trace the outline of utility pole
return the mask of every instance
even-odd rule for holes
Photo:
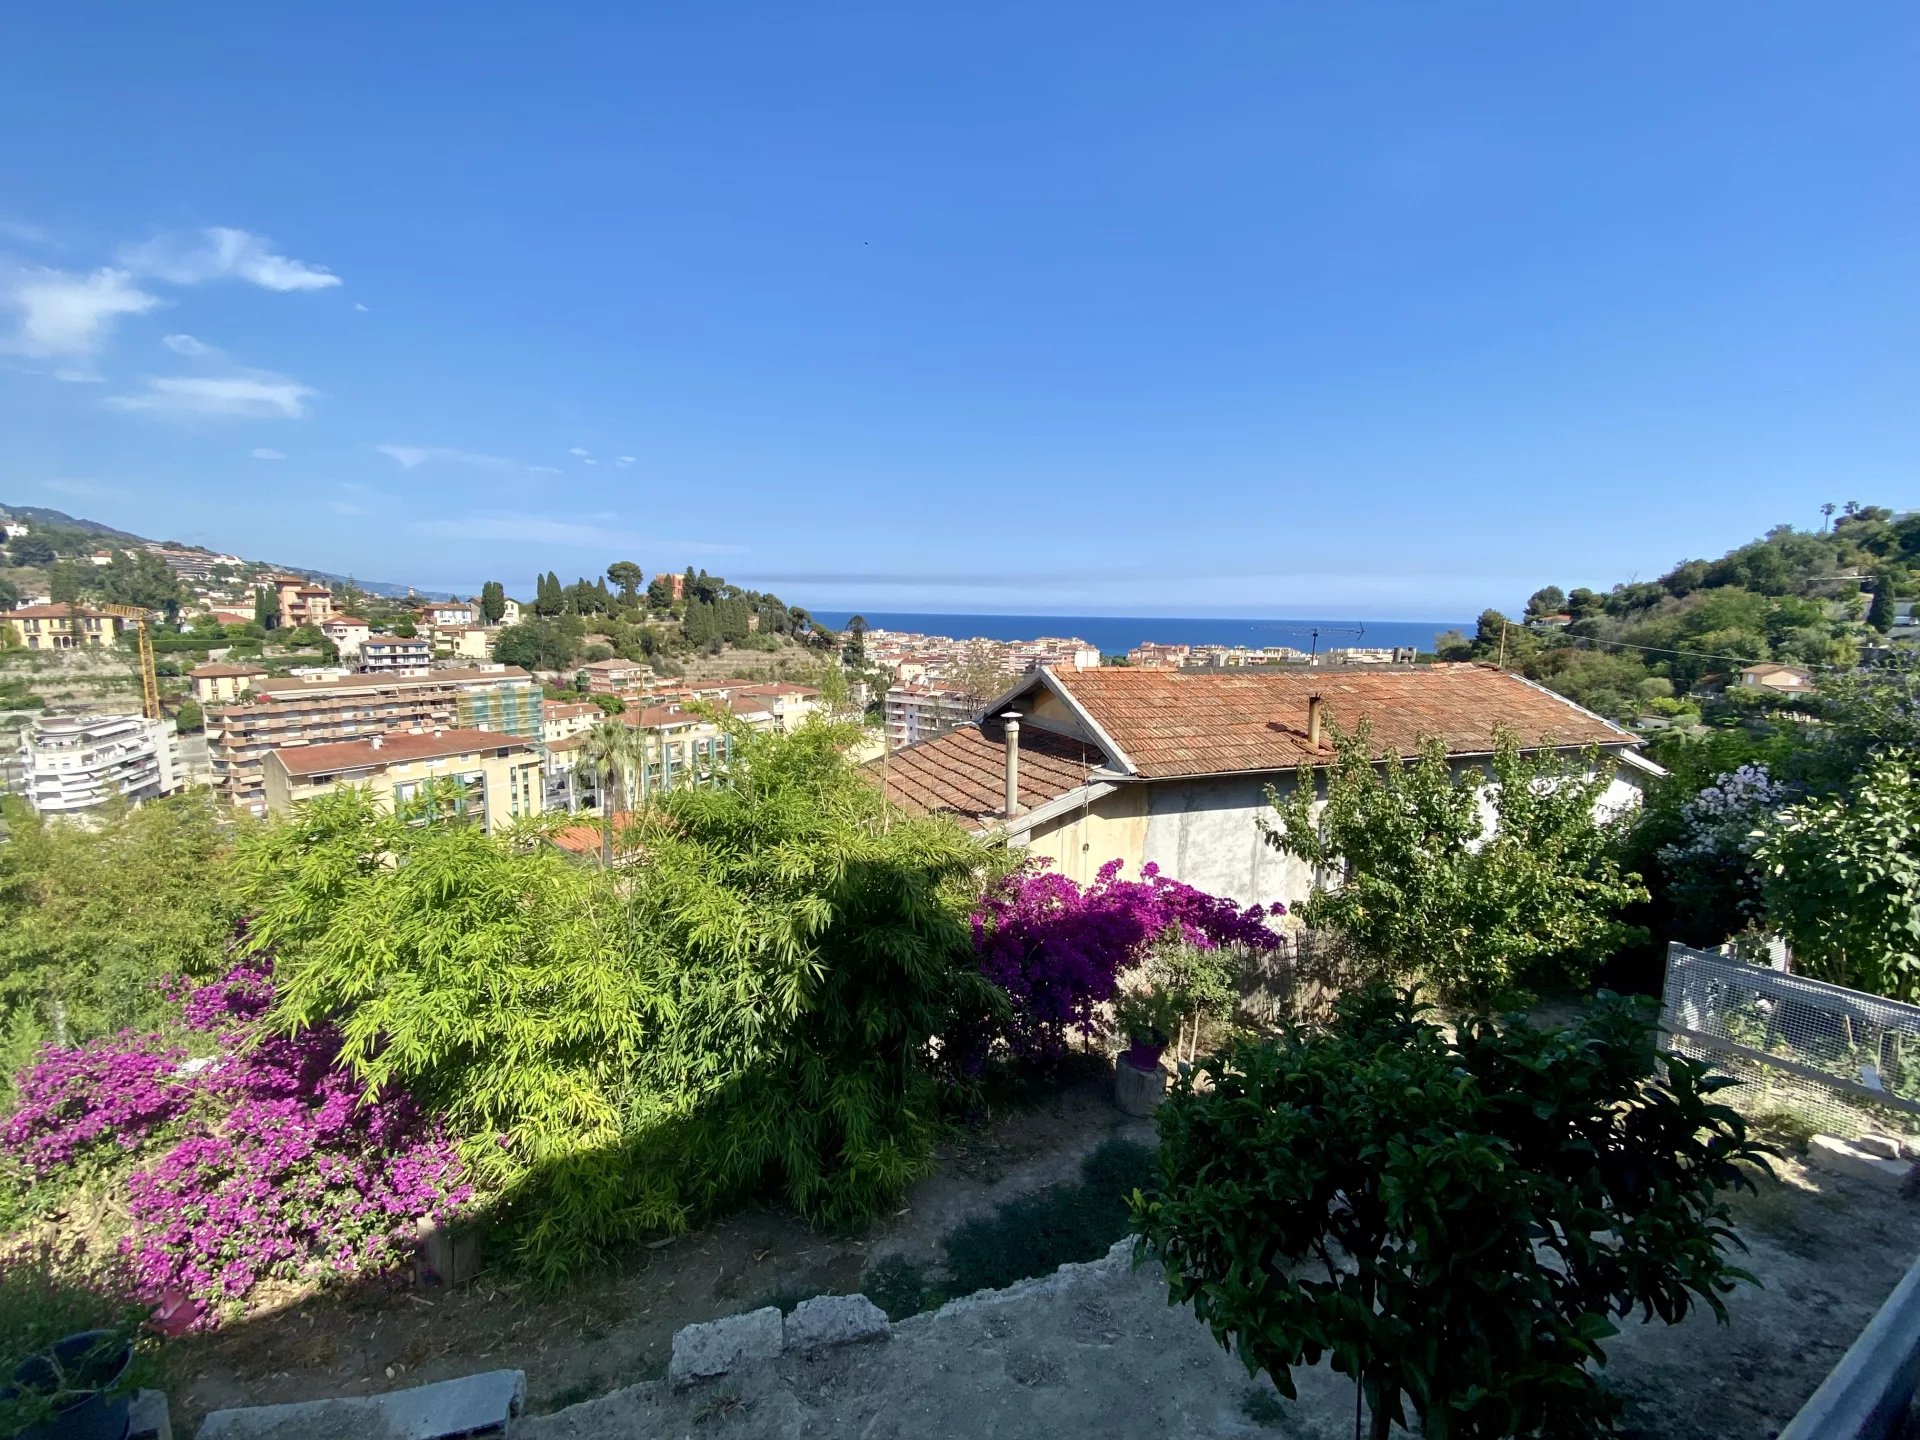
[[[1498,664],[1498,668],[1504,669],[1504,661],[1507,639],[1508,622],[1503,618],[1500,640]]]

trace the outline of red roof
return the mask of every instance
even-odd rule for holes
[[[269,673],[265,667],[220,663],[204,663],[189,670],[189,679],[241,678]]]
[[[998,719],[990,719],[902,749],[863,767],[870,776],[883,777],[888,798],[917,813],[947,813],[974,819],[1002,815],[1005,796],[1005,731]],[[1020,728],[1018,781],[1021,804],[1029,809],[1055,799],[1084,784],[1092,771],[1104,762],[1099,748],[1027,725]]]
[[[1310,748],[1307,737],[1308,699],[1321,696],[1324,720],[1349,730],[1368,720],[1380,755],[1412,756],[1427,739],[1440,738],[1452,754],[1488,754],[1501,730],[1513,732],[1523,744],[1560,748],[1638,743],[1633,734],[1510,672],[1476,663],[1370,671],[1318,669],[1205,673],[1115,667],[1081,671],[1063,667],[1049,673],[1095,722],[1142,778],[1286,770],[1326,761],[1329,751]]]
[[[436,732],[401,731],[379,737],[377,748],[373,739],[281,748],[273,751],[289,774],[307,775],[380,766],[388,764],[506,749],[526,751],[531,747],[513,735],[500,732],[452,728]]]
[[[576,855],[596,855],[602,853],[605,842],[605,831],[600,820],[595,817],[566,827],[555,832],[550,839],[558,848]],[[612,817],[616,851],[619,844],[619,833],[631,818],[630,812],[616,811]]]

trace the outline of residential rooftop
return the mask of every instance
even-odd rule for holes
[[[409,676],[382,674],[351,675],[337,678],[309,680],[294,679],[267,681],[255,687],[255,696],[269,700],[316,694],[323,695],[366,689],[444,685],[483,681],[513,682],[532,680],[527,671],[513,665],[490,669],[468,668],[438,670],[422,675]]]
[[[449,757],[486,751],[531,749],[527,742],[507,733],[472,729],[447,728],[433,731],[399,731],[368,739],[281,748],[273,751],[290,775],[309,775],[378,767],[395,763]]]

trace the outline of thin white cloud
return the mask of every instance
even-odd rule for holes
[[[369,308],[366,304],[356,301],[353,306],[354,311],[360,313],[369,313]]]
[[[440,446],[419,446],[395,444],[383,444],[373,447],[376,451],[393,459],[407,469],[412,469],[424,464],[448,464],[493,469],[509,467],[513,462],[503,457]]]
[[[42,248],[59,248],[52,234],[43,228],[20,222],[0,218],[0,237],[17,244]]]
[[[251,458],[263,461],[283,461],[288,458],[285,452],[275,449],[264,447],[257,447],[250,452]]]
[[[590,458],[591,452],[583,447],[576,446],[570,448],[568,453],[576,458]]]
[[[598,465],[599,461],[593,458],[586,458],[582,460],[582,464],[589,467],[594,467]]]
[[[270,240],[233,227],[210,227],[193,236],[163,236],[123,252],[122,262],[131,270],[175,284],[188,285],[219,279],[237,279],[279,292],[309,291],[340,285],[342,279],[325,267],[308,264],[274,252]]]
[[[541,465],[528,465],[527,472],[534,475],[557,476],[564,473],[560,468]]]
[[[361,516],[369,513],[366,507],[349,501],[341,500],[329,501],[329,508],[333,513],[345,516]]]
[[[53,379],[65,383],[95,384],[103,382],[105,377],[90,369],[62,367],[51,371]]]
[[[72,479],[57,479],[41,482],[40,488],[59,494],[83,499],[125,499],[128,493],[122,489],[89,481]]]
[[[582,522],[579,518],[508,512],[495,512],[448,519],[421,522],[414,527],[418,533],[447,539],[528,542],[607,551],[638,549],[647,546],[664,547],[683,554],[741,554],[745,547],[707,542],[674,540]]]
[[[103,402],[114,409],[173,417],[200,416],[242,418],[297,419],[307,415],[307,401],[320,392],[287,377],[262,372],[222,377],[148,377],[141,393],[109,397]]]
[[[616,457],[616,465],[621,468],[626,468],[631,466],[636,463],[636,457],[628,455]]]
[[[217,357],[221,353],[214,347],[189,334],[175,333],[162,337],[162,344],[174,353],[193,358]]]
[[[161,299],[138,288],[127,271],[105,267],[85,275],[38,267],[22,267],[0,274],[0,305],[19,314],[17,329],[3,345],[10,352],[34,357],[87,356],[96,353],[109,338],[119,316],[143,314],[162,304]]]

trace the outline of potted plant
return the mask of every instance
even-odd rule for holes
[[[131,1337],[125,1329],[88,1330],[64,1337],[43,1351],[29,1356],[14,1368],[10,1385],[0,1392],[0,1412],[24,1440],[124,1440],[127,1431],[132,1353]]]
[[[1179,1022],[1178,1004],[1174,997],[1158,989],[1135,989],[1122,992],[1115,1004],[1115,1027],[1129,1044],[1124,1059],[1138,1070],[1149,1071],[1158,1067],[1162,1055],[1171,1042],[1173,1029]]]

